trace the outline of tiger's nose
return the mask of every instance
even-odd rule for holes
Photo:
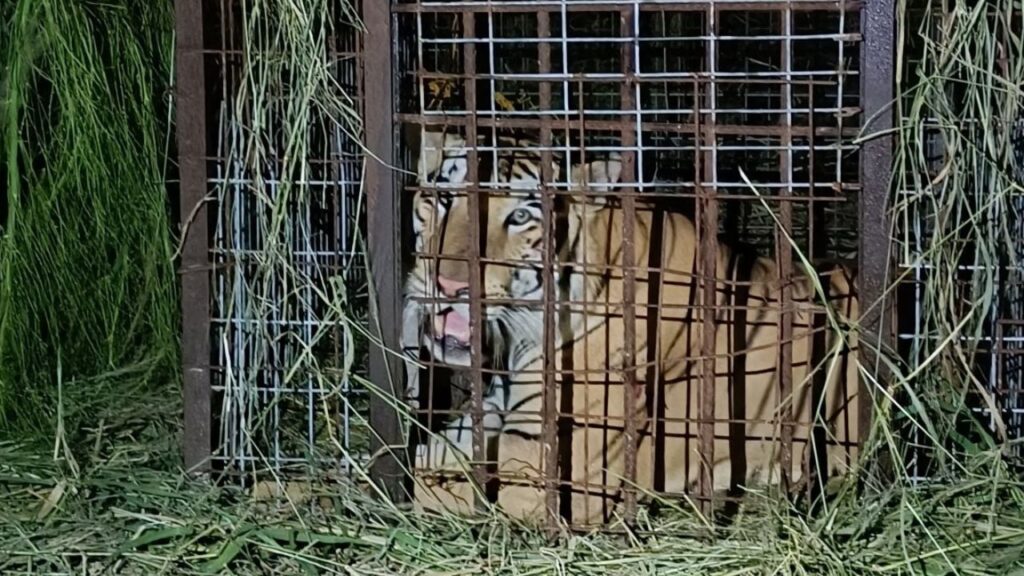
[[[468,296],[469,283],[444,277],[439,275],[437,278],[437,283],[443,295],[449,298],[462,297]]]

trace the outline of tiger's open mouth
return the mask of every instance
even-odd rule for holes
[[[469,319],[454,308],[449,308],[433,316],[433,331],[434,339],[449,349],[470,349],[470,334]]]

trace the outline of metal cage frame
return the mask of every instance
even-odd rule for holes
[[[366,237],[371,274],[371,331],[388,350],[399,350],[403,300],[402,289],[403,230],[395,224],[406,204],[401,176],[392,169],[402,162],[402,131],[395,118],[410,120],[399,107],[402,95],[399,30],[403,16],[446,10],[460,15],[469,31],[475,14],[494,10],[499,4],[511,12],[532,12],[537,18],[539,36],[551,35],[552,21],[545,14],[594,11],[619,13],[623,22],[632,22],[644,10],[695,10],[715,13],[722,6],[730,10],[860,9],[859,114],[865,131],[884,133],[893,126],[894,0],[541,0],[534,2],[476,2],[468,0],[363,1],[360,12],[366,30],[359,35],[360,77],[366,151],[373,157],[365,162],[363,186],[366,196]],[[215,438],[211,357],[211,319],[213,314],[210,253],[211,213],[207,203],[210,119],[218,106],[207,91],[210,23],[205,21],[203,0],[176,0],[178,145],[182,215],[192,215],[181,255],[184,396],[185,400],[185,465],[190,472],[211,473]],[[889,135],[866,140],[860,148],[858,212],[859,301],[881,304],[862,310],[861,323],[862,362],[882,378],[883,364],[872,359],[870,349],[892,340],[892,309],[883,297],[890,266],[888,254],[889,225],[887,213],[892,146]],[[411,460],[398,409],[383,395],[370,396],[372,476],[392,497],[403,498],[410,490],[406,470]],[[370,348],[369,379],[385,392],[400,398],[403,371],[401,358],[378,347]],[[639,122],[623,130],[616,121],[608,129],[619,130],[623,149],[642,147],[644,126]],[[477,359],[471,369],[477,382],[473,392],[474,422],[482,427],[481,366]],[[717,231],[720,224],[716,201],[710,201],[699,219],[705,231]],[[862,381],[858,408],[863,422],[871,418],[873,391]],[[626,288],[626,345],[635,340],[632,314],[635,288]],[[540,76],[551,69],[552,42],[538,41]],[[635,213],[636,181],[623,187],[622,206],[627,216]],[[538,94],[541,109],[551,108],[552,84],[540,81]],[[557,492],[554,481],[548,483],[548,508],[552,522],[557,522]],[[636,492],[625,490],[627,517],[636,513]],[[625,276],[635,275],[631,246],[626,246]],[[473,74],[472,47],[463,53],[464,74]],[[549,448],[545,467],[549,473],[557,468],[557,451]],[[623,44],[636,43],[632,26],[622,26]],[[547,293],[544,302],[550,317],[555,315],[554,293]],[[624,77],[636,72],[634,60],[623,57]],[[625,422],[627,439],[637,439],[636,422]],[[626,171],[635,169],[637,155],[624,154]],[[487,127],[487,122],[468,123],[467,138],[472,142],[476,126]],[[553,426],[545,431],[545,442],[553,445],[557,440]],[[620,96],[627,104],[639,91],[624,90]],[[710,444],[711,425],[701,425],[701,434]],[[558,412],[550,395],[545,398],[546,411]],[[541,146],[552,146],[549,132],[541,134]],[[479,282],[471,281],[470,292],[480,296]],[[633,218],[625,218],[627,238],[631,233]],[[705,323],[704,330],[714,332],[714,319]],[[546,334],[546,345],[553,346],[553,334]],[[713,404],[702,409],[713,418]],[[702,493],[711,480],[704,475]],[[713,270],[713,255],[705,257]],[[550,281],[551,266],[544,267]],[[627,461],[637,456],[627,451]],[[475,345],[481,346],[477,330]]]
[[[334,441],[341,448],[325,459],[329,471],[337,460],[341,474],[368,455],[350,444],[349,431],[357,395],[365,403],[369,397],[346,373],[317,377],[292,371],[297,357],[312,356],[315,347],[327,348],[331,362],[345,356],[354,331],[325,310],[330,306],[308,286],[301,294],[289,289],[288,282],[294,277],[306,278],[323,292],[333,292],[330,276],[348,286],[352,269],[357,277],[368,268],[354,256],[353,241],[362,226],[357,203],[363,162],[359,142],[338,126],[325,130],[322,116],[308,119],[305,128],[318,136],[303,161],[304,177],[286,180],[279,172],[286,165],[279,134],[265,135],[270,153],[257,170],[240,159],[247,135],[244,113],[233,109],[239,92],[241,61],[247,47],[240,1],[175,0],[177,134],[183,240],[180,265],[181,289],[185,469],[202,475],[231,474],[248,483],[264,466],[278,472],[314,463],[323,468],[324,445]],[[326,40],[325,68],[330,69],[335,81],[357,96],[362,92],[361,33],[346,24]],[[270,208],[268,200],[256,198],[247,187],[256,180],[272,198],[287,184],[307,190]],[[259,284],[280,309],[251,319],[243,310],[261,297]],[[273,210],[287,211],[287,226],[269,241],[261,228]],[[271,242],[277,242],[287,254],[283,273],[276,262],[255,273]],[[340,397],[337,413],[326,418],[320,408]],[[286,418],[303,420],[300,426],[284,424]],[[341,427],[341,437],[332,437],[334,425]],[[358,293],[350,303],[360,306]]]
[[[560,53],[564,63],[567,56],[565,29],[567,13],[609,12],[620,16],[623,50],[636,51],[640,33],[636,27],[641,11],[680,10],[714,14],[719,10],[785,10],[787,15],[799,10],[857,8],[861,12],[859,85],[860,95],[859,111],[861,119],[871,119],[870,131],[883,131],[892,124],[892,116],[887,106],[892,98],[893,2],[776,2],[771,0],[755,2],[703,1],[610,3],[598,0],[536,2],[532,3],[500,2],[487,3],[421,0],[394,4],[390,17],[391,26],[400,26],[402,17],[416,18],[415,30],[422,32],[424,15],[439,15],[460,28],[465,38],[430,38],[429,42],[458,46],[462,56],[455,59],[456,73],[423,73],[422,62],[416,74],[418,83],[426,79],[460,82],[473,77],[478,82],[495,82],[493,42],[475,35],[479,17],[527,12],[537,22],[536,37],[512,38],[502,41],[510,43],[528,43],[536,48],[539,70],[520,75],[537,81],[537,89],[532,94],[539,99],[539,119],[518,119],[515,114],[480,107],[485,96],[478,95],[472,80],[464,85],[465,112],[442,112],[432,117],[422,113],[398,111],[397,118],[414,124],[458,127],[468,142],[474,141],[479,132],[492,131],[500,126],[518,128],[540,128],[541,157],[550,158],[560,145],[553,145],[549,131],[556,121],[582,131],[583,121],[547,119],[546,111],[557,101],[551,86],[567,82],[566,71],[551,73],[559,38],[552,33],[554,17],[561,13],[558,25],[562,32]],[[888,270],[886,205],[888,200],[888,172],[875,167],[891,165],[892,146],[887,136],[866,141],[862,148],[858,179],[861,185],[859,200],[859,296],[861,302],[875,303],[882,296]],[[599,117],[587,124],[621,135],[621,151],[628,174],[641,162],[638,151],[644,147],[638,139],[648,126],[637,111],[635,118],[619,121]],[[554,478],[558,463],[557,439],[554,425],[545,418],[543,475],[550,519],[555,522],[558,515],[558,483]],[[483,461],[483,379],[486,371],[475,354],[469,370],[473,384],[470,401],[473,433],[473,461]],[[870,349],[891,339],[890,331],[885,328],[887,306],[881,305],[867,309],[861,319],[862,334],[876,337],[861,337],[870,345],[860,347],[864,364],[879,366],[870,356]],[[623,272],[625,279],[624,304],[625,350],[633,350],[636,337],[632,312],[636,296],[631,278],[639,264],[634,261],[630,242],[625,240]],[[706,233],[701,245],[705,267],[714,270],[714,230],[719,229],[718,200],[711,198],[698,211],[698,224]],[[630,237],[642,180],[627,177],[615,195],[621,198],[626,238]],[[477,277],[483,257],[471,249],[466,258],[469,269],[470,318],[480,318],[481,287]],[[552,389],[555,370],[550,322],[545,322],[546,365],[543,374],[545,391]],[[626,441],[626,470],[635,470],[637,454],[628,446],[635,446],[638,433],[636,422],[627,417],[624,422]],[[623,56],[623,71],[593,75],[613,83],[639,72],[640,59]],[[699,425],[702,446],[711,445],[714,404],[702,405],[703,423]],[[872,410],[872,392],[867,382],[861,382],[858,408],[862,422],[869,422]],[[492,148],[468,146],[469,182],[482,181],[476,167],[477,158],[492,153]],[[705,349],[704,398],[709,398],[714,385],[711,351]],[[628,116],[638,106],[639,86],[636,96],[631,95],[634,83],[620,93]],[[478,209],[477,193],[495,194],[482,185],[466,189],[471,214]],[[710,510],[710,470],[704,470],[698,491]],[[626,517],[632,517],[636,510],[636,492],[626,487],[624,491]],[[477,68],[477,51],[490,50],[489,73],[479,74]],[[546,289],[543,305],[548,319],[556,316],[555,296]],[[549,415],[560,411],[554,404],[554,394],[545,392],[543,413]],[[404,78],[413,71],[394,60],[392,79]],[[552,285],[550,260],[546,259],[542,267],[545,287]],[[478,465],[473,476],[483,485],[491,476]],[[786,202],[781,202],[784,227],[793,218]],[[480,330],[473,330],[472,349],[481,350]],[[704,325],[705,335],[714,333],[714,320],[707,316]],[[716,82],[677,74],[693,82],[697,93],[701,82]],[[481,232],[477,224],[471,224],[470,237],[479,239]],[[623,376],[627,390],[635,377],[628,369]],[[554,115],[567,115],[569,106],[560,108],[555,104]],[[712,284],[704,284],[705,299],[715,292]],[[792,137],[794,128],[780,128],[779,135]],[[550,199],[545,199],[544,214],[553,215]],[[626,413],[632,408],[632,395],[625,394]],[[392,113],[397,112],[390,102],[401,101],[402,95],[399,89],[397,99],[387,101]],[[705,202],[699,186],[693,196],[700,203]],[[398,237],[384,242],[389,247],[403,240]],[[779,266],[791,266],[793,261],[783,258]],[[751,81],[740,72],[738,82]],[[703,39],[714,44],[713,32]],[[424,89],[421,84],[419,92],[422,106]],[[396,39],[391,49],[401,51]],[[390,151],[394,153],[398,148],[394,140]],[[568,103],[567,87],[561,93]],[[492,23],[488,38],[494,38]],[[649,129],[656,130],[658,125],[652,122]],[[681,126],[683,132],[696,128]],[[735,128],[725,125],[723,133]],[[581,95],[587,90],[580,88],[577,93]],[[424,58],[421,44],[419,58]],[[547,170],[546,158],[541,164]],[[717,82],[729,83],[727,78]]]

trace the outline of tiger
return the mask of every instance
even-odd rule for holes
[[[418,361],[420,349],[426,349],[431,356],[442,364],[455,367],[471,366],[468,317],[467,286],[459,289],[464,301],[445,304],[428,304],[424,301],[445,297],[445,287],[429,280],[439,276],[431,271],[433,264],[428,258],[416,258],[413,268],[405,277],[401,346],[406,359],[405,403],[414,410],[420,408],[419,366]],[[466,184],[468,153],[463,139],[451,133],[424,131],[417,162],[418,188],[413,198],[412,226],[416,253],[423,254],[428,240],[440,238],[425,231],[434,229],[453,202],[463,206],[467,201],[464,193],[454,192]],[[500,158],[496,164],[495,179],[502,188],[535,190],[540,177],[532,150],[537,145],[529,140],[499,134],[496,139]],[[445,278],[448,270],[461,264],[448,260],[441,260],[436,264],[441,278]],[[561,167],[554,160],[551,164],[554,177],[558,177]],[[477,143],[486,143],[486,137],[480,136]],[[440,254],[435,245],[429,253]]]
[[[552,392],[569,432],[558,431],[560,512],[575,525],[601,525],[622,510],[627,483],[643,493],[692,494],[702,472],[698,436],[702,388],[704,315],[697,225],[688,216],[636,199],[631,238],[625,238],[625,209],[612,196],[623,172],[623,160],[615,155],[569,166],[563,210],[567,230],[560,240],[546,243],[541,191],[542,154],[520,152],[498,156],[496,184],[513,192],[487,197],[481,281],[483,298],[516,303],[484,306],[483,327],[489,353],[505,367],[487,382],[483,403],[487,463],[500,479],[497,493],[486,496],[508,515],[525,520],[540,520],[548,514],[544,478],[546,446],[542,434],[543,370],[545,365],[543,260],[545,245],[552,244],[555,265],[551,275],[563,318],[554,334],[557,374]],[[775,261],[719,242],[715,256],[715,313],[713,460],[708,462],[714,493],[734,493],[745,487],[778,484],[784,476],[794,484],[805,481],[805,464],[815,451],[829,477],[843,476],[856,466],[860,431],[856,322],[859,316],[855,271],[841,262],[818,276],[830,309],[816,302],[815,278],[796,269],[792,273],[791,395],[781,399],[780,273]],[[468,302],[469,268],[465,260],[444,260],[435,267],[428,258],[418,258],[406,294],[438,293],[453,302],[433,311],[407,301],[405,345],[424,345],[449,364],[470,365]],[[472,455],[471,412],[467,405],[444,429],[416,449],[413,503],[418,509],[471,514],[483,488],[462,474]],[[468,201],[465,194],[444,194],[439,201],[421,191],[414,199],[416,250],[462,259],[470,251]],[[417,170],[419,182],[443,189],[465,185],[468,157],[465,138],[454,133],[424,132]],[[623,262],[626,240],[631,240],[634,252],[634,354],[626,354]],[[779,451],[782,410],[791,412],[791,468],[783,471]],[[626,479],[626,420],[628,416],[637,422],[634,478]],[[824,371],[818,432],[812,436],[812,384],[817,371]],[[625,414],[625,369],[632,371],[635,414]],[[827,312],[830,319],[823,327],[813,319]],[[552,159],[551,179],[558,181],[557,159]],[[448,472],[439,479],[425,472]],[[819,333],[816,356],[811,343]],[[418,387],[410,370],[411,390]],[[660,234],[659,250],[651,249]]]

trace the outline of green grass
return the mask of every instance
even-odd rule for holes
[[[884,414],[899,430],[918,434],[931,452],[933,470],[946,471],[964,467],[957,455],[1007,445],[1008,426],[997,409],[1001,400],[988,390],[973,363],[986,352],[980,344],[993,332],[993,318],[1010,319],[1017,313],[1005,308],[1010,283],[1019,282],[1019,274],[1000,270],[1021,261],[1020,240],[1013,224],[1022,217],[1015,206],[1024,188],[1013,174],[1015,162],[1010,136],[1016,121],[1024,116],[1020,86],[1024,85],[1024,44],[1019,27],[1019,15],[1011,16],[1020,2],[997,0],[969,6],[956,2],[945,17],[933,14],[942,4],[936,0],[900,0],[897,11],[905,16],[911,8],[923,10],[923,19],[900,18],[901,48],[896,56],[899,99],[896,103],[897,123],[892,205],[894,258],[903,266],[925,265],[929,267],[921,287],[920,337],[913,342],[912,362],[898,371],[887,387],[903,404],[883,404]],[[968,410],[971,404],[991,410],[996,433],[994,439],[982,434]],[[947,155],[937,163],[928,157],[930,142],[939,141]],[[980,267],[965,277],[958,267],[966,265]],[[914,253],[914,234],[920,234],[920,253]],[[906,454],[890,451],[898,463]],[[999,59],[1004,55],[1009,60],[1005,68]],[[916,233],[914,219],[923,224]]]
[[[517,525],[493,514],[473,519],[420,515],[383,505],[346,482],[325,478],[315,486],[318,506],[253,502],[238,488],[212,486],[187,479],[177,471],[179,413],[171,398],[161,395],[148,402],[122,405],[103,427],[90,430],[78,473],[71,473],[60,458],[11,443],[0,443],[0,564],[1,573],[84,573],[83,565],[112,574],[197,574],[202,573],[523,575],[527,574],[832,575],[937,575],[1024,574],[1024,485],[1003,472],[994,453],[979,454],[971,466],[980,472],[928,487],[910,488],[896,485],[878,494],[844,502],[829,515],[810,519],[767,497],[752,496],[747,510],[709,539],[698,520],[681,513],[655,519],[642,517],[633,531],[607,534],[562,534],[550,541],[544,531]]]
[[[0,240],[0,427],[9,435],[53,438],[58,432],[71,441],[113,397],[144,394],[177,381],[177,303],[164,176],[168,127],[166,93],[170,71],[172,14],[170,2],[118,0],[103,3],[74,0],[8,0],[0,5],[0,75],[0,141],[4,142],[0,171],[5,181],[7,213]]]

